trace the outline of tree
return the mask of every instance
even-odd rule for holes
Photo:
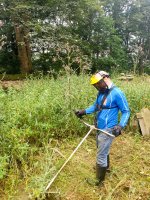
[[[104,4],[105,14],[112,16],[113,19],[115,24],[115,27],[118,33],[123,40],[123,44],[128,54],[128,63],[132,63],[134,72],[138,71],[141,75],[144,71],[144,66],[146,66],[150,61],[149,52],[150,52],[149,48],[150,34],[150,2],[147,0],[137,1],[139,0],[128,0],[124,1],[118,0],[113,1],[111,0],[107,0],[102,2],[104,2]]]
[[[6,32],[4,33],[6,38],[7,38],[6,47],[7,51],[10,45],[10,51],[13,51],[16,56],[17,56],[19,61],[20,61],[20,69],[21,73],[30,73],[31,71],[32,66],[31,59],[31,55],[29,41],[29,32],[25,24],[27,20],[27,14],[25,13],[26,9],[22,9],[20,5],[17,5],[18,2],[16,1],[2,1],[1,6],[2,13],[1,17],[4,16],[2,19],[5,27],[4,27],[6,31],[11,28],[12,30],[12,32]],[[12,44],[15,44],[15,48],[12,47]],[[16,37],[12,37],[13,35]],[[16,51],[17,48],[17,53]]]
[[[86,0],[82,1],[78,0],[74,1],[75,0],[45,0],[41,1],[37,0],[21,0],[23,1],[15,0],[0,0],[1,11],[0,18],[4,25],[0,29],[3,36],[6,38],[0,54],[0,66],[7,62],[4,58],[11,51],[13,56],[10,60],[20,61],[20,71],[23,73],[28,73],[33,70],[42,70],[46,72],[50,70],[59,71],[62,67],[62,62],[53,62],[53,57],[55,57],[57,53],[57,46],[67,43],[70,44],[70,47],[74,45],[78,47],[82,53],[81,55],[88,56],[91,62],[92,72],[100,68],[108,70],[112,68],[123,70],[133,68],[137,70],[141,73],[150,60],[150,45],[149,32],[150,28],[149,18],[150,4],[148,0],[143,0],[139,2],[136,0],[127,0],[123,1],[119,0],[103,0],[99,1],[95,0]],[[136,50],[140,48],[140,52]],[[78,64],[74,65],[78,68]]]

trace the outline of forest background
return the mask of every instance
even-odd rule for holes
[[[0,0],[0,73],[15,74],[20,73],[25,74],[40,71],[54,75],[63,70],[69,68],[75,70],[78,74],[83,71],[93,72],[100,69],[108,71],[128,71],[141,74],[150,72],[150,0],[100,0],[78,0],[74,1],[70,0],[42,0],[44,1],[34,0],[23,1],[15,0]]]

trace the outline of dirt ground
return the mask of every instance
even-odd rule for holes
[[[92,169],[95,164],[95,159],[96,153],[95,142],[93,138],[89,138],[76,154],[72,160],[71,164],[69,164],[56,181],[54,185],[57,189],[60,188],[60,193],[61,199],[68,200],[97,200],[101,199],[110,200],[136,200],[140,199],[145,200],[150,200],[150,150],[150,138],[144,138],[140,136],[133,136],[129,134],[125,134],[115,139],[113,143],[110,154],[111,166],[111,173],[107,174],[105,182],[104,187],[101,188],[97,187],[92,187],[87,184],[86,179],[88,177],[95,177],[95,171]]]
[[[17,89],[17,90],[21,88],[23,86],[24,82],[25,81],[19,80],[15,80],[17,81],[0,81],[0,86],[5,90],[6,90],[11,87]]]

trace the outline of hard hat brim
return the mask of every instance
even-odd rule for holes
[[[97,83],[102,79],[104,78],[98,73],[93,75],[92,76],[90,82],[91,85],[93,85]]]

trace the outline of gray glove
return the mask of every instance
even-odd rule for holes
[[[83,115],[86,115],[86,111],[84,110],[77,110],[79,111],[75,111],[75,115],[79,118],[81,119]]]
[[[112,131],[112,134],[116,137],[118,137],[121,133],[122,127],[119,125],[118,125],[114,127]]]

